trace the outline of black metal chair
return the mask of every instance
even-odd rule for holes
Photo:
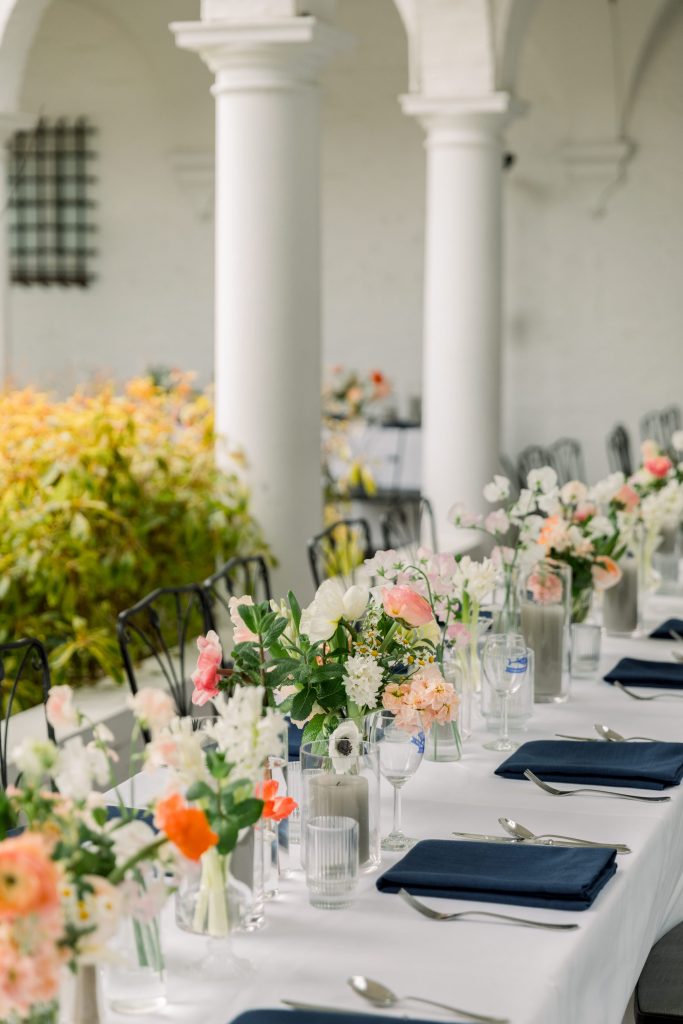
[[[585,482],[586,478],[583,454],[581,445],[578,440],[570,438],[562,438],[550,445],[550,464],[557,473],[559,486],[575,480]]]
[[[405,501],[397,503],[385,512],[381,519],[380,524],[384,548],[393,550],[408,549],[413,556],[422,542],[426,541],[434,552],[438,551],[435,516],[431,503],[426,497],[421,497],[416,501]]]
[[[513,462],[505,453],[499,453],[499,462],[503,475],[507,477],[510,481],[510,494],[513,499],[518,497],[521,487],[526,485],[526,481],[520,481],[518,471]]]
[[[0,643],[0,710],[3,722],[0,740],[0,779],[3,789],[8,786],[8,747],[11,717],[17,703],[21,701],[20,691],[23,684],[33,684],[33,688],[41,695],[43,704],[47,701],[51,684],[47,653],[43,644],[38,639],[26,637],[19,640]],[[51,724],[46,720],[47,737],[54,742],[55,734]]]
[[[207,606],[212,628],[220,634],[219,624],[216,613],[221,609],[229,615],[229,600],[234,596],[250,595],[256,603],[270,600],[272,595],[268,568],[265,559],[259,555],[242,557],[233,557],[201,584]]]
[[[673,434],[681,429],[681,411],[679,406],[673,404],[662,410],[662,416],[665,426],[665,433],[667,440],[667,444],[666,449],[674,456],[672,441]]]
[[[683,1024],[683,973],[680,966],[683,955],[683,924],[679,924],[661,938],[653,947],[649,954],[636,986],[634,1001],[634,1014],[636,1024]]]
[[[202,587],[194,584],[156,589],[134,605],[120,613],[117,620],[117,635],[130,688],[135,695],[139,688],[136,660],[153,659],[174,700],[179,715],[187,716],[192,714],[191,694],[193,687],[190,677],[194,669],[197,649],[195,643],[197,637],[212,628],[210,610]]]
[[[551,454],[548,448],[540,445],[530,445],[525,448],[518,457],[517,464],[517,473],[521,487],[526,487],[528,474],[531,469],[539,469],[552,464]]]
[[[643,415],[640,420],[640,431],[641,441],[652,440],[664,451],[668,449],[671,438],[666,413],[660,410],[653,410]]]
[[[348,587],[356,581],[357,570],[366,558],[371,558],[375,551],[368,522],[362,518],[352,518],[339,520],[312,538],[307,545],[310,568],[316,588],[326,579],[337,576]]]
[[[609,468],[613,472],[622,471],[627,478],[633,471],[629,433],[623,424],[617,424],[608,434],[606,443]]]

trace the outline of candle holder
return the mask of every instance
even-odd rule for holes
[[[641,596],[644,572],[641,556],[628,554],[619,563],[622,573],[621,579],[613,586],[603,592],[602,601],[603,628],[608,635],[625,636],[639,636],[641,631]]]
[[[521,598],[521,627],[526,643],[534,652],[535,660],[534,699],[536,703],[563,702],[568,699],[570,686],[570,631],[572,604],[572,578],[571,569],[567,564],[549,559],[544,559],[537,563],[524,580]]]
[[[306,867],[306,823],[316,817],[341,817],[352,818],[358,822],[358,843],[360,872],[373,872],[381,863],[380,838],[380,815],[379,754],[377,744],[367,741],[360,741],[357,755],[347,758],[346,771],[338,771],[328,751],[327,741],[319,740],[302,744],[300,753],[301,769],[301,866]]]

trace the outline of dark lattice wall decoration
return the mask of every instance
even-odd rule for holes
[[[96,254],[93,244],[93,236],[95,232],[92,165],[96,155],[93,149],[94,128],[83,117],[72,121],[62,118],[53,122],[42,118],[33,129],[16,133],[9,144],[9,235],[11,280],[22,285],[88,286],[94,279],[93,264]]]

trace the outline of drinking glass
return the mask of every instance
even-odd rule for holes
[[[306,821],[307,854],[306,859],[306,880],[309,891],[309,901],[313,907],[325,909],[340,909],[350,905],[353,892],[357,886],[359,870],[358,822],[354,819],[342,816],[319,816]]]
[[[513,734],[526,731],[534,712],[534,650],[527,647],[527,672],[518,691],[509,698],[508,705],[508,728]],[[487,724],[488,732],[500,732],[502,709],[502,703],[498,694],[488,683],[485,676],[482,688],[481,713]],[[480,647],[483,651],[483,640]]]
[[[601,628],[598,624],[584,623],[573,623],[571,629],[571,667],[572,675],[576,677],[584,677],[591,676],[597,673],[599,667],[601,644]]]
[[[416,840],[410,838],[402,831],[402,821],[401,792],[404,785],[415,773],[419,767],[423,757],[425,746],[425,736],[419,714],[415,712],[402,712],[397,714],[387,710],[380,710],[373,716],[371,724],[371,738],[378,746],[381,775],[390,782],[394,790],[392,831],[381,842],[382,849],[392,851],[403,851],[413,846]]]
[[[497,738],[484,745],[484,748],[499,751],[511,751],[517,749],[518,744],[510,738],[508,727],[509,699],[519,690],[526,676],[528,669],[527,647],[523,638],[515,634],[493,634],[486,639],[482,654],[482,665],[486,680],[500,698],[501,706],[501,731]]]

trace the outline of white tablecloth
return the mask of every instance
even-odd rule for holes
[[[362,877],[354,907],[337,913],[310,908],[302,877],[282,881],[280,896],[267,905],[267,926],[257,933],[234,937],[234,950],[253,965],[252,975],[238,982],[199,977],[195,965],[205,952],[206,940],[176,930],[169,906],[167,940],[170,1006],[147,1021],[182,1021],[186,1024],[225,1024],[244,1009],[275,1005],[284,997],[361,1010],[361,1001],[346,985],[347,976],[358,972],[382,981],[401,994],[423,995],[482,1013],[508,1017],[515,1024],[618,1024],[652,944],[683,917],[683,793],[680,786],[670,789],[671,803],[648,804],[581,795],[561,800],[546,795],[531,784],[497,778],[492,772],[504,756],[481,748],[486,736],[481,723],[465,746],[463,761],[453,764],[424,763],[404,791],[404,825],[417,838],[448,838],[452,830],[499,833],[498,816],[507,814],[537,832],[559,832],[594,840],[626,842],[634,852],[618,858],[618,871],[589,910],[574,913],[527,908],[501,908],[540,920],[577,921],[578,932],[556,933],[483,923],[436,923],[419,916],[397,897],[376,891],[377,874]],[[605,723],[626,735],[643,734],[667,740],[683,740],[683,701],[673,699],[639,704],[598,679],[573,680],[571,699],[566,705],[537,705],[526,738],[551,738],[556,731],[590,736],[594,722]],[[668,660],[674,641],[604,640],[601,675],[623,654]],[[653,625],[677,610],[683,618],[683,602],[654,600],[650,608]],[[491,905],[451,900],[429,900],[438,909],[491,909]],[[160,787],[159,777],[148,776],[136,782],[136,800]],[[391,802],[389,785],[383,782],[383,828],[390,828]],[[444,1015],[407,1006],[399,1012],[445,1020]],[[398,856],[383,854],[383,868]],[[111,1014],[112,1023],[130,1019]]]

